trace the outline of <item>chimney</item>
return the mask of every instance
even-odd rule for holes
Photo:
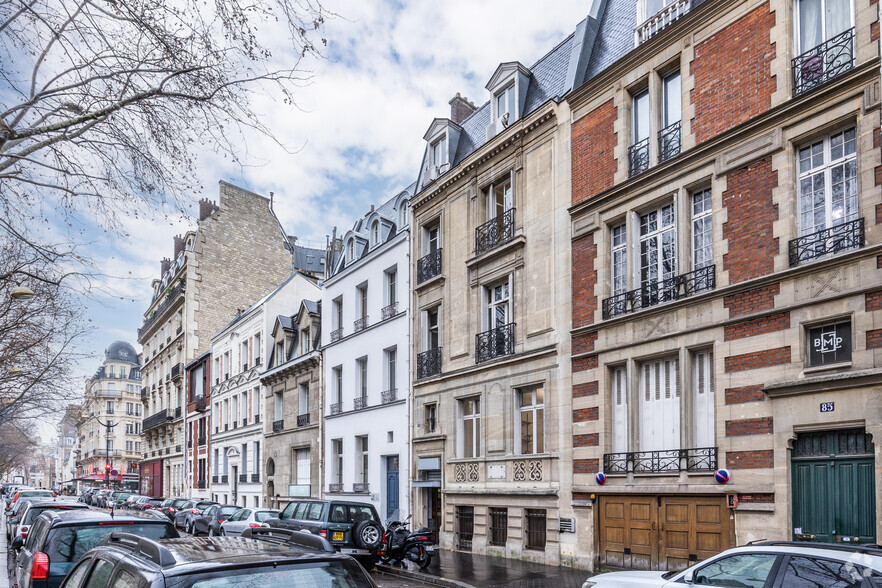
[[[163,258],[161,261],[161,269],[160,276],[164,276],[166,272],[170,269],[171,265],[171,260],[167,259],[168,258]]]
[[[173,236],[174,246],[174,254],[173,259],[177,259],[181,252],[183,252],[185,244],[185,241],[183,237],[179,235]]]
[[[219,210],[218,206],[215,202],[205,199],[199,199],[199,219],[200,221],[204,220]]]
[[[462,97],[458,91],[454,98],[449,101],[451,108],[451,113],[450,118],[454,123],[459,124],[478,109],[476,106],[466,98]]]

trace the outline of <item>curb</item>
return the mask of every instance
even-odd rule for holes
[[[449,588],[476,588],[469,584],[455,580],[392,567],[384,564],[376,564],[377,571],[381,573],[419,581],[428,584]]]

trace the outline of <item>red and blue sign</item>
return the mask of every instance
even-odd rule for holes
[[[731,478],[731,475],[728,469],[720,469],[715,472],[714,477],[715,481],[719,484],[725,484],[729,482]]]
[[[598,472],[595,476],[595,480],[598,485],[602,485],[605,484],[606,480],[606,475],[602,472]]]

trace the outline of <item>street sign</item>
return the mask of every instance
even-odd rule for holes
[[[115,470],[111,470],[110,475],[113,476],[118,476],[119,472],[118,471],[114,469]]]

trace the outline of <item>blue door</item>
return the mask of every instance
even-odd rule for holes
[[[386,461],[386,494],[387,498],[386,519],[388,520],[394,517],[398,519],[399,501],[399,460],[398,456],[387,456]]]

